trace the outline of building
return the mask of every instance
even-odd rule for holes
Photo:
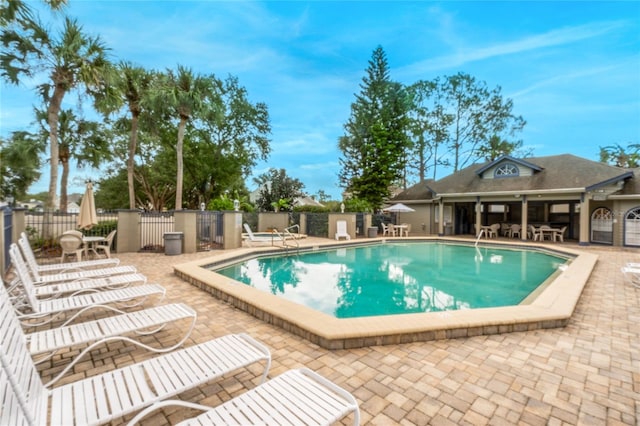
[[[528,230],[530,225],[547,225],[566,228],[564,235],[566,239],[577,240],[581,246],[594,243],[621,246],[640,246],[640,169],[625,169],[567,154],[523,159],[505,156],[490,162],[475,164],[439,180],[426,180],[395,196],[390,202],[401,202],[414,208],[417,212],[403,214],[403,221],[411,222],[414,233],[446,235],[477,235],[482,226],[498,223],[509,224],[520,224],[523,230]],[[522,232],[521,239],[532,237],[526,232]]]

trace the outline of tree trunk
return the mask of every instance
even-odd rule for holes
[[[183,143],[184,135],[186,124],[186,117],[181,117],[178,129],[178,138],[176,150],[177,162],[176,196],[175,201],[175,210],[182,210],[182,201],[183,179]]]
[[[62,172],[60,182],[60,211],[63,213],[67,213],[68,195],[68,187],[69,165],[69,159],[68,155],[67,155],[60,158],[60,162],[62,166]]]
[[[131,129],[127,166],[128,187],[129,197],[129,208],[132,210],[136,208],[136,202],[134,186],[134,176],[135,156],[137,144],[138,114],[133,114],[132,116]]]
[[[58,178],[59,153],[58,136],[58,122],[60,107],[65,94],[65,90],[57,85],[56,86],[48,108],[49,137],[50,141],[50,177],[49,190],[47,200],[45,207],[52,210],[56,209],[57,182]]]

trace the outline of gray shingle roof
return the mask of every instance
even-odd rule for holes
[[[422,182],[396,196],[393,200],[409,200],[428,199],[438,195],[469,193],[487,193],[517,191],[549,191],[553,190],[594,188],[606,183],[610,183],[619,179],[628,178],[633,175],[632,171],[568,154],[561,155],[527,158],[526,162],[536,165],[541,169],[532,176],[527,176],[493,179],[482,179],[476,172],[488,169],[489,162],[474,164],[439,180]],[[633,179],[627,179],[627,183],[622,191],[628,194],[640,194],[640,184]],[[430,189],[436,193],[430,195]]]

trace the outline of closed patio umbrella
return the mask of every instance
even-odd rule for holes
[[[97,216],[93,191],[91,182],[87,182],[86,187],[85,193],[81,201],[80,211],[77,222],[78,229],[91,229],[93,226],[98,224]]]

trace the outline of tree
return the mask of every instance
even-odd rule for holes
[[[282,208],[285,209],[290,208],[294,199],[303,195],[302,191],[304,184],[297,179],[287,176],[285,169],[279,169],[271,168],[269,171],[255,178],[254,182],[259,185],[259,196],[256,202],[258,209],[265,211],[278,211]]]
[[[30,185],[39,179],[40,175],[41,161],[41,155],[44,153],[46,145],[46,139],[40,135],[22,131],[12,132],[9,140],[0,140],[0,198],[6,198],[10,196],[17,199],[25,196]]]
[[[147,124],[144,120],[149,121],[150,98],[153,91],[160,90],[156,86],[158,81],[156,73],[134,65],[129,62],[122,61],[112,70],[109,90],[102,99],[99,107],[108,114],[126,107],[130,117],[129,136],[126,161],[129,204],[129,209],[135,209],[136,205],[134,169],[135,169],[135,158],[138,147],[138,139],[140,120],[143,119],[143,124]]]
[[[501,156],[508,155],[515,156],[519,158],[525,158],[532,155],[532,149],[524,150],[522,141],[510,142],[501,138],[497,135],[493,135],[488,141],[486,145],[479,146],[478,155],[488,161],[493,161]]]
[[[111,159],[110,145],[103,124],[85,120],[76,116],[72,109],[60,110],[58,124],[59,160],[62,170],[60,181],[60,211],[65,212],[68,201],[68,182],[71,160],[75,160],[76,164],[79,168],[86,166],[97,168],[103,162]],[[47,125],[47,115],[46,111],[36,109],[36,114],[41,126],[41,133],[46,140],[48,134]]]
[[[445,156],[447,152],[440,149],[449,136],[449,129],[454,119],[454,115],[447,111],[444,101],[444,92],[440,79],[437,78],[431,81],[418,81],[408,88],[411,101],[411,108],[409,118],[409,133],[412,140],[408,155],[413,159],[406,164],[410,172],[414,172],[420,182],[426,179],[427,171],[431,169],[433,178],[435,180],[438,166],[446,164]]]
[[[480,147],[488,145],[490,138],[497,134],[511,137],[517,132],[521,131],[526,123],[523,118],[512,114],[513,104],[512,100],[502,98],[500,86],[490,91],[484,82],[477,82],[475,78],[467,74],[459,73],[453,76],[446,77],[443,83],[443,89],[447,111],[454,116],[448,133],[447,144],[452,156],[448,160],[454,172],[463,168],[480,155]]]
[[[215,106],[216,102],[210,98],[213,93],[211,85],[211,79],[195,74],[189,69],[179,65],[176,72],[168,70],[166,77],[166,91],[160,95],[160,102],[166,103],[172,117],[178,119],[178,127],[176,147],[176,189],[175,210],[182,210],[183,185],[183,150],[186,125],[203,113],[206,108]]]
[[[83,88],[88,94],[103,87],[103,75],[109,64],[106,58],[106,48],[99,38],[85,35],[81,26],[74,20],[65,17],[63,29],[58,38],[52,38],[41,24],[31,19],[22,21],[19,29],[10,26],[4,29],[1,36],[3,51],[0,57],[3,75],[11,83],[18,84],[21,76],[33,77],[41,71],[47,72],[50,81],[39,86],[39,91],[47,103],[47,117],[49,129],[50,173],[49,194],[46,205],[48,209],[54,209],[57,189],[59,152],[58,137],[58,119],[63,98],[68,92],[77,88]]]
[[[361,90],[351,108],[351,115],[344,127],[345,135],[340,137],[338,145],[343,154],[340,159],[341,169],[339,173],[340,185],[354,196],[365,200],[375,207],[379,207],[390,194],[390,187],[402,178],[406,160],[405,151],[409,145],[407,112],[408,108],[408,97],[402,85],[390,80],[387,58],[381,46],[374,51],[360,86]]]
[[[600,162],[607,163],[618,167],[629,168],[633,168],[640,167],[640,144],[632,144],[628,144],[626,149],[619,144],[611,145],[613,146],[600,147]]]

